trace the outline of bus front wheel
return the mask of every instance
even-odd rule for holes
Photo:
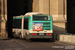
[[[32,40],[28,39],[28,37],[27,35],[26,37],[26,41],[30,42]]]

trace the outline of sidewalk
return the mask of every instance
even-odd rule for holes
[[[9,40],[11,38],[0,38],[0,40]]]
[[[71,45],[75,46],[75,43],[68,42],[56,41],[54,42],[61,43]]]

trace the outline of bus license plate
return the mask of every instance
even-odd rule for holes
[[[38,34],[41,35],[45,35],[42,33]]]

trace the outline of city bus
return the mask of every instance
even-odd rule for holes
[[[27,14],[19,16],[14,16],[13,19],[13,23],[12,28],[13,26],[12,32],[13,30],[13,36],[16,37],[25,38],[26,40],[35,39],[49,39],[53,38],[52,33],[53,35],[53,25],[52,16],[48,15],[46,15],[38,13],[27,13]]]

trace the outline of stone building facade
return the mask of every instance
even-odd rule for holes
[[[65,27],[67,20],[67,0],[33,0],[33,11],[36,12],[40,12],[44,14],[48,14],[52,15],[53,19],[53,28],[55,33],[59,33],[66,32],[66,25]]]
[[[7,16],[7,0],[0,0],[0,38],[7,38],[8,36],[8,32],[7,34],[6,28]]]
[[[25,3],[24,2],[21,4],[19,0],[11,0],[14,1],[14,2],[11,3],[13,3],[10,7],[12,7],[12,8],[15,9],[15,11],[13,12],[15,14],[15,12],[16,10],[21,13],[21,12],[27,13],[26,12],[24,12],[26,10],[26,11],[31,11],[32,10],[32,12],[39,12],[43,14],[50,14],[53,17],[53,29],[54,29],[54,33],[63,33],[63,32],[66,32],[66,27],[65,25],[67,21],[67,0],[32,0],[32,1],[28,0],[28,4],[27,4],[28,6],[27,6],[28,8],[26,9],[26,7],[23,7],[27,5],[24,5]],[[8,4],[8,0],[0,0],[0,37],[5,37],[5,38],[8,37],[8,32],[10,30],[6,31],[7,29],[6,28],[7,26],[6,26],[7,24],[6,24],[8,20],[7,18],[10,18],[8,17],[8,13],[7,13],[9,9],[8,9],[8,5],[7,4]],[[21,8],[21,12],[19,11],[20,9],[18,11],[16,6],[18,6],[18,8]],[[13,8],[12,5],[14,6],[15,5],[15,7]],[[12,16],[9,17],[15,16],[12,14]],[[24,0],[21,0],[24,1]],[[9,12],[10,13],[11,11]],[[15,2],[15,1],[17,1]],[[21,6],[21,5],[23,5]],[[31,3],[30,2],[31,2]],[[24,3],[24,4],[23,4]],[[14,4],[14,5],[13,4]],[[16,5],[15,5],[16,4]],[[10,22],[11,23],[11,22]],[[9,25],[10,25],[10,24]],[[11,34],[11,33],[10,34]]]

